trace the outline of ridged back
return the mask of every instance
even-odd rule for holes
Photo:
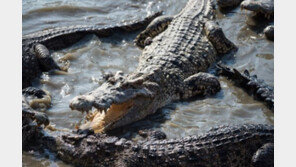
[[[208,67],[215,59],[215,51],[213,47],[208,40],[203,29],[205,21],[214,18],[213,1],[211,0],[189,0],[186,6],[179,14],[175,16],[171,23],[165,31],[156,37],[151,45],[145,48],[141,57],[140,62],[139,70],[145,72],[153,70],[151,67],[156,68],[164,68],[168,67],[173,73],[178,72],[176,70],[181,69],[186,72],[184,77],[191,75],[200,71],[205,71]]]

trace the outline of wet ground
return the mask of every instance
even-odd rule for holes
[[[138,32],[130,34],[116,34],[110,38],[100,39],[94,36],[88,36],[74,46],[53,53],[54,58],[58,59],[68,53],[72,55],[71,63],[67,75],[42,75],[42,82],[35,85],[50,92],[52,96],[52,107],[46,112],[57,129],[74,129],[75,125],[81,121],[83,116],[80,112],[69,110],[69,101],[76,96],[91,91],[99,86],[102,75],[107,72],[114,72],[120,70],[126,73],[130,73],[136,68],[141,50],[134,46],[132,41]],[[242,90],[235,87],[232,83],[221,77],[220,81],[223,88],[217,95],[203,99],[195,99],[189,102],[182,102],[170,104],[162,109],[156,114],[151,116],[144,120],[113,132],[128,138],[137,137],[135,132],[139,129],[148,128],[160,129],[166,133],[169,138],[173,138],[202,133],[206,131],[213,126],[224,124],[259,123],[273,124],[273,113],[261,103],[254,100]],[[134,0],[118,0],[114,1],[94,0],[54,0],[50,1],[42,0],[23,0],[23,35],[36,31],[57,26],[64,26],[76,24],[94,24],[107,25],[142,18],[155,11],[163,10],[167,14],[172,15],[178,13],[185,5],[188,0],[154,0],[150,1]],[[267,41],[262,34],[262,29],[266,23],[261,21],[256,21],[250,17],[250,13],[236,9],[223,14],[218,10],[218,21],[228,38],[240,48],[234,56],[224,56],[223,61],[241,71],[248,69],[253,74],[257,74],[259,78],[264,79],[269,85],[273,86],[274,78],[274,46],[273,42]],[[35,153],[23,153],[23,166],[68,166],[51,156],[45,158]]]

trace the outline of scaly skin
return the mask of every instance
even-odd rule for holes
[[[27,88],[22,90],[22,143],[23,149],[24,149],[31,146],[34,142],[34,140],[40,140],[39,137],[42,136],[43,129],[37,126],[43,125],[45,126],[49,125],[49,120],[46,114],[38,111],[32,108],[30,104],[30,102],[31,102],[35,100],[41,100],[45,98],[48,94],[42,90],[35,88],[31,87],[27,87]],[[35,124],[31,123],[35,120]],[[35,132],[38,131],[37,133]]]
[[[127,166],[131,167],[140,166],[203,166],[207,167],[236,166],[244,166],[248,167],[252,164],[272,164],[273,160],[273,149],[264,149],[264,144],[273,143],[273,126],[267,125],[256,125],[222,126],[215,128],[202,135],[196,136],[190,136],[178,139],[158,139],[154,138],[150,140],[145,140],[137,142],[103,134],[94,134],[91,132],[79,134],[75,133],[53,136],[31,123],[30,125],[23,126],[23,133],[32,134],[32,136],[26,140],[25,149],[41,150],[46,149],[52,152],[60,159],[76,166]]]
[[[88,117],[89,122],[81,127],[83,129],[91,128],[98,132],[102,132],[134,122],[156,112],[156,110],[173,101],[190,98],[196,96],[202,96],[214,94],[220,90],[220,85],[217,79],[213,76],[204,72],[220,55],[236,49],[235,45],[226,39],[221,29],[212,20],[215,18],[212,0],[189,0],[185,8],[177,15],[173,19],[165,31],[161,33],[153,39],[151,44],[145,47],[141,56],[138,68],[132,73],[126,76],[120,72],[107,78],[107,82],[103,83],[99,88],[85,95],[78,96],[73,99],[70,106],[73,109],[81,111],[88,111],[94,108],[98,109]]]
[[[40,89],[32,87],[28,87],[22,90],[22,114],[23,118],[28,118],[31,120],[36,120],[36,122],[40,125],[42,124],[47,125],[49,124],[49,120],[46,114],[39,111],[43,110],[44,107],[49,107],[51,100],[50,95],[46,92]],[[27,121],[23,119],[23,121],[25,121],[26,122]]]
[[[129,23],[123,23],[122,25],[110,26],[105,26],[105,27],[94,25],[95,26],[87,25],[79,25],[63,27],[59,27],[40,31],[23,36],[22,40],[24,45],[29,46],[39,43],[44,45],[50,50],[57,50],[65,48],[70,46],[75,43],[88,34],[94,34],[100,37],[106,37],[120,31],[131,32],[141,29],[145,27],[155,18],[161,15],[162,12],[157,12],[147,17],[142,20],[133,21]]]
[[[270,18],[273,17],[274,13],[274,0],[244,0],[241,4],[241,8],[244,9],[252,11],[256,13],[260,13],[264,14],[266,18]]]
[[[215,23],[211,22],[214,12],[210,0],[190,0],[187,5],[179,15],[175,16],[168,28],[153,39],[151,45],[146,46],[140,60],[140,65],[135,73],[125,76],[121,72],[105,76],[106,82],[97,90],[87,95],[75,98],[80,103],[72,103],[70,107],[77,107],[84,111],[94,107],[101,109],[110,108],[116,112],[110,118],[125,109],[130,111],[114,123],[109,125],[105,130],[111,129],[142,118],[149,114],[154,113],[157,109],[174,100],[185,99],[198,95],[205,95],[212,94],[220,90],[220,85],[216,78],[201,71],[206,71],[219,55],[236,48],[222,33]],[[265,163],[269,165],[273,157],[269,145],[273,144],[273,126],[261,125],[222,126],[211,130],[206,134],[198,136],[190,136],[178,139],[164,139],[163,132],[152,133],[141,132],[141,135],[154,135],[143,141],[137,142],[94,132],[88,128],[71,133],[52,133],[43,129],[42,124],[46,125],[50,122],[40,120],[37,111],[33,111],[28,102],[29,96],[42,100],[47,94],[34,89],[28,89],[23,94],[24,105],[27,109],[23,114],[23,122],[22,126],[24,150],[49,150],[62,160],[77,166],[220,166],[248,166]]]
[[[267,18],[273,17],[274,13],[274,0],[217,0],[217,3],[219,7],[224,8],[233,8],[239,5],[243,9],[249,10],[257,13],[261,13],[265,15],[266,15]]]
[[[228,8],[226,7],[232,8],[237,6],[240,4],[241,9],[244,9],[252,11],[256,14],[262,15],[267,19],[270,21],[273,20],[274,14],[274,0],[217,0],[217,3],[219,7],[224,8]],[[272,25],[265,27],[263,34],[264,33],[267,39],[273,41],[274,39],[274,26]]]
[[[233,126],[220,126],[212,129],[203,135],[193,136],[177,139],[166,139],[166,135],[162,132],[158,131],[140,131],[139,134],[147,139],[135,141],[99,133],[96,134],[92,131],[87,130],[72,132],[67,132],[57,133],[46,130],[42,127],[48,125],[50,121],[42,121],[41,117],[35,117],[41,113],[33,110],[26,102],[25,104],[27,111],[22,114],[22,142],[23,150],[33,150],[42,152],[45,150],[49,151],[63,161],[78,166],[128,166],[132,167],[139,166],[215,166],[219,167],[224,166],[257,166],[264,167],[273,164],[273,126],[269,125],[254,125],[250,124]],[[32,96],[36,99],[43,99],[47,92],[34,88],[29,88],[24,90],[25,101]]]
[[[136,143],[131,141],[103,135],[67,135],[57,138],[57,150],[59,158],[67,162],[80,166],[167,166],[206,166],[210,167],[233,166],[251,166],[251,160],[255,152],[264,144],[273,142],[273,127],[265,125],[244,125],[242,126],[222,126],[214,129],[203,135],[197,136],[190,136],[185,138],[165,140],[144,141]]]
[[[147,45],[148,45],[148,41],[145,40],[149,37],[152,39],[153,38],[165,30],[169,24],[170,24],[174,17],[172,16],[160,16],[155,19],[148,25],[146,29],[137,36],[135,40],[135,43],[138,47],[143,48]],[[149,41],[149,43],[150,45],[152,41]]]
[[[48,50],[57,50],[62,49],[68,47],[77,42],[84,37],[89,34],[94,34],[100,37],[106,37],[111,35],[117,32],[130,32],[138,30],[144,28],[156,17],[161,15],[161,12],[158,12],[142,20],[138,21],[134,21],[128,24],[124,23],[123,25],[109,26],[104,27],[100,26],[95,26],[81,25],[62,27],[49,29],[40,31],[30,34],[23,36],[22,41],[22,87],[25,88],[31,85],[32,80],[37,77],[43,72],[57,69],[58,70],[60,69],[51,57]]]
[[[217,64],[217,66],[219,70],[219,74],[225,76],[231,80],[237,85],[240,87],[244,88],[245,91],[250,94],[254,96],[254,98],[265,103],[267,107],[273,111],[274,107],[274,91],[273,87],[268,86],[263,80],[258,79],[256,75],[251,76],[248,70],[245,70],[244,73],[240,73],[239,71],[234,68],[228,67],[220,63],[221,64]]]
[[[45,30],[23,36],[22,43],[22,87],[24,88],[22,92],[22,107],[23,129],[23,147],[34,144],[34,142],[27,142],[31,138],[36,138],[36,134],[38,137],[38,131],[41,131],[40,127],[35,126],[30,123],[34,120],[39,125],[49,125],[49,120],[46,114],[39,110],[45,110],[50,106],[51,100],[50,95],[46,92],[37,88],[30,87],[32,80],[39,76],[42,71],[48,71],[52,69],[59,69],[49,54],[47,49],[54,50],[61,49],[71,45],[79,40],[87,34],[91,34],[93,33],[101,37],[110,35],[117,31],[134,31],[145,27],[157,16],[161,15],[160,11],[142,20],[130,23],[130,24],[106,27],[103,28],[98,26],[74,26],[57,28]]]

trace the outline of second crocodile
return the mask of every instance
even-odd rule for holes
[[[87,35],[90,34],[94,34],[99,37],[106,37],[111,35],[117,32],[131,32],[145,28],[155,17],[160,16],[163,12],[157,12],[141,20],[136,20],[129,23],[124,23],[120,25],[112,25],[103,27],[99,25],[78,25],[74,26],[60,27],[43,30],[33,33],[22,36],[22,88],[27,88],[25,87],[31,86],[32,81],[42,73],[40,72],[45,72],[53,70],[62,70],[52,58],[49,51],[54,51],[68,47],[77,42]]]
[[[220,8],[233,8],[239,5],[240,5],[241,9],[243,9],[251,11],[256,15],[261,15],[270,22],[270,21],[273,22],[274,16],[274,0],[217,0],[217,3]],[[272,25],[267,26],[264,30],[263,32],[268,40],[274,41],[274,27],[273,23],[269,23]]]
[[[250,75],[249,71],[247,70],[246,70],[242,73],[240,73],[237,69],[229,67],[220,63],[217,64],[218,72],[219,74],[226,77],[231,80],[238,86],[244,88],[245,91],[250,94],[256,99],[265,103],[265,104],[269,109],[273,111],[274,109],[274,88],[270,86],[269,86],[262,80],[257,78],[257,75]]]

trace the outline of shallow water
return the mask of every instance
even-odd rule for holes
[[[94,36],[88,36],[72,47],[53,53],[54,58],[58,59],[68,53],[72,54],[68,75],[51,75],[43,74],[42,78],[47,84],[35,83],[38,87],[48,90],[52,96],[52,107],[46,112],[57,129],[74,129],[75,125],[81,121],[84,116],[79,112],[70,110],[68,106],[71,99],[79,94],[83,94],[98,87],[103,73],[121,70],[126,73],[130,73],[136,68],[141,50],[134,46],[132,42],[137,33],[132,34],[117,34],[107,39],[99,39]],[[165,107],[155,115],[150,116],[146,119],[120,130],[121,137],[134,137],[138,129],[145,128],[152,128],[159,129],[165,132],[169,138],[173,138],[203,133],[213,126],[224,124],[259,123],[273,124],[273,113],[261,103],[254,100],[241,89],[234,87],[232,83],[221,76],[220,80],[222,89],[216,96],[185,102],[174,103]],[[94,24],[107,25],[142,18],[154,11],[164,10],[165,14],[176,14],[183,8],[188,0],[154,0],[150,1],[134,0],[118,0],[114,1],[94,0],[54,0],[50,1],[42,0],[23,0],[23,35],[47,28],[77,24]],[[262,26],[254,23],[248,12],[235,9],[225,15],[218,11],[218,21],[229,39],[239,46],[239,51],[233,56],[224,56],[223,61],[241,71],[248,68],[251,73],[257,74],[259,78],[264,79],[269,85],[273,86],[274,55],[273,42],[267,41],[261,32]],[[45,158],[35,153],[23,153],[23,166],[68,166],[52,157]]]

